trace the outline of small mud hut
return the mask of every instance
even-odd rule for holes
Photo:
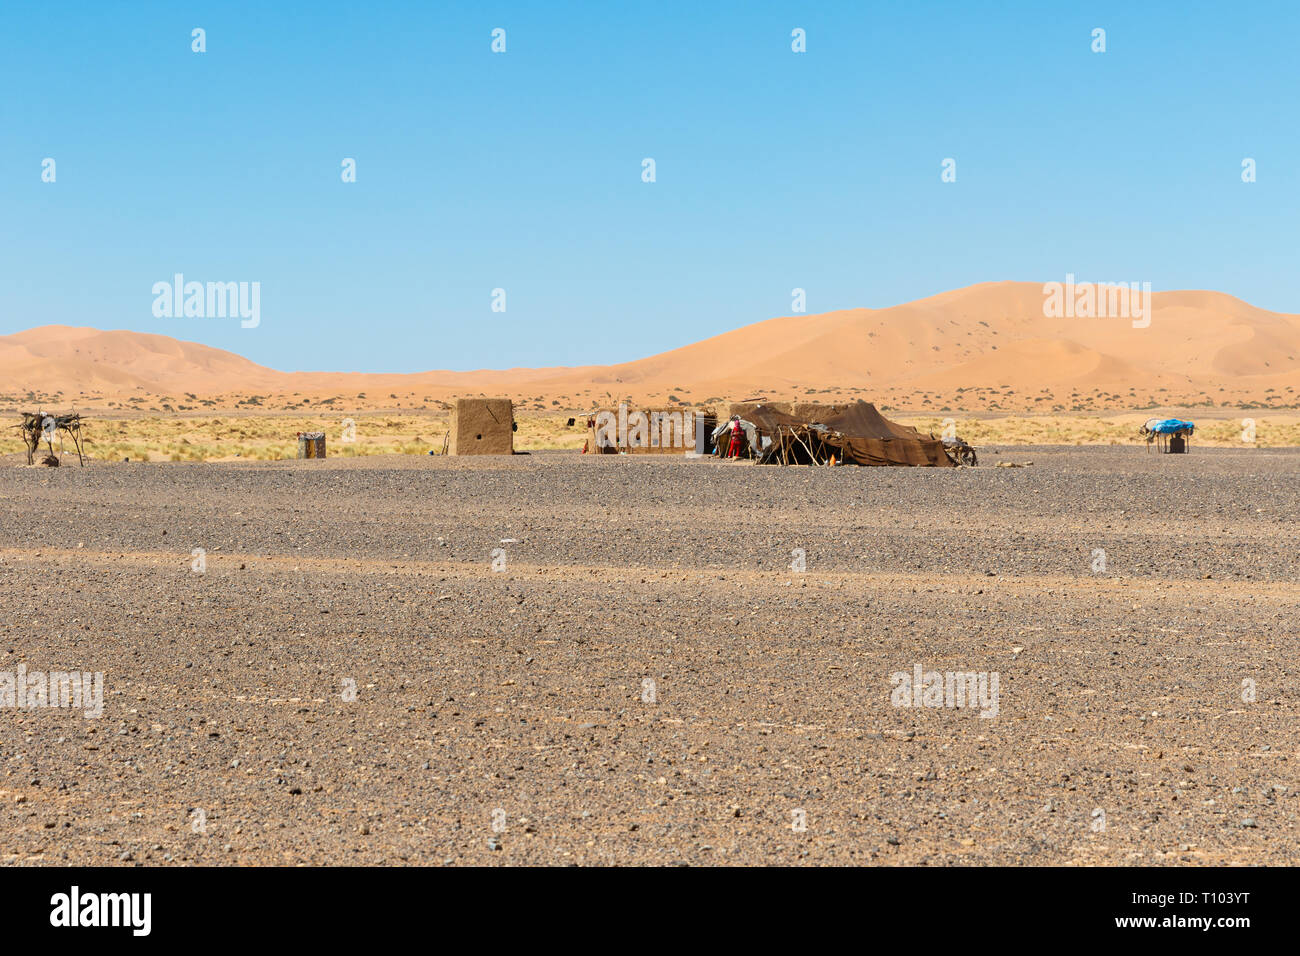
[[[471,398],[456,400],[450,417],[448,455],[513,455],[514,424],[512,401],[507,398]]]

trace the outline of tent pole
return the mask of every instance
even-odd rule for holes
[[[819,464],[816,457],[811,448],[802,438],[796,435],[796,439],[809,451],[810,457],[813,465]],[[792,433],[793,435],[793,428]]]

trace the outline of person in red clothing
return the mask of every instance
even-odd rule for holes
[[[727,452],[726,457],[731,458],[735,458],[739,457],[741,444],[741,439],[743,433],[738,416],[733,416],[729,426],[730,440]]]

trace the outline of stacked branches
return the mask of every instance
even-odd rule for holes
[[[34,455],[42,441],[46,441],[50,453],[41,462],[46,465],[57,466],[61,463],[54,451],[53,443],[58,437],[62,448],[60,433],[66,434],[72,441],[77,451],[80,464],[84,468],[84,457],[81,445],[81,435],[82,419],[78,412],[65,415],[51,415],[40,412],[21,412],[22,421],[14,427],[22,431],[27,450],[27,464],[34,464]]]

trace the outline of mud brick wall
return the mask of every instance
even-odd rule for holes
[[[457,399],[451,414],[450,428],[449,455],[513,455],[513,410],[511,400],[504,398],[486,399]]]
[[[696,414],[712,419],[715,413],[712,409],[676,406],[668,407],[651,407],[629,406],[627,412],[629,420],[628,436],[618,435],[618,447],[601,448],[596,441],[602,430],[594,426],[588,430],[588,448],[594,453],[616,453],[620,451],[630,454],[672,454],[681,455],[695,448],[695,418]],[[649,424],[646,430],[651,442],[648,446],[635,445],[628,447],[627,441],[631,439],[635,430],[630,422],[632,416],[637,412],[644,413]],[[661,420],[655,428],[657,413],[664,416],[675,415],[669,435],[665,436],[665,425]],[[612,414],[616,424],[618,420],[618,408],[597,409],[591,416],[593,421],[599,421],[602,412]],[[667,436],[670,444],[661,447],[659,443]],[[677,429],[680,421],[682,430]]]

